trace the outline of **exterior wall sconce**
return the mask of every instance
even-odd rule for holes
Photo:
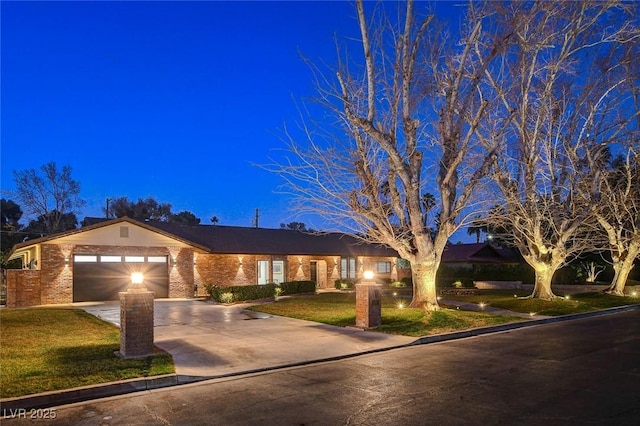
[[[69,258],[67,257],[65,257],[64,260],[65,267],[68,267],[69,265]]]
[[[243,264],[243,257],[240,256],[238,257],[239,265],[241,268]]]

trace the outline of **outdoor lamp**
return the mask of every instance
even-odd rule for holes
[[[363,276],[366,281],[372,281],[374,277],[374,275],[373,271],[368,270],[364,272]]]
[[[142,272],[133,272],[131,275],[131,285],[128,290],[145,290],[145,288],[143,284],[144,278],[144,276]]]

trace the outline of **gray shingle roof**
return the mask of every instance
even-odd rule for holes
[[[191,226],[165,222],[146,222],[146,225],[156,228],[208,248],[214,253],[229,254],[256,254],[331,255],[354,256],[398,256],[397,252],[383,245],[364,243],[349,235],[338,233],[309,233],[283,229],[254,228],[244,227],[201,225]]]

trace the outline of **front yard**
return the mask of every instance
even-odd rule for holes
[[[535,313],[541,315],[554,316],[593,311],[613,307],[640,303],[640,298],[631,296],[622,297],[599,293],[583,293],[564,296],[552,301],[525,298],[531,292],[520,290],[479,290],[477,295],[467,295],[463,296],[445,295],[443,299],[455,300],[479,304],[483,303],[489,306],[524,313]]]
[[[378,327],[376,331],[417,337],[473,328],[523,320],[521,318],[491,315],[484,313],[462,311],[450,309],[443,309],[427,318],[423,310],[403,307],[399,307],[401,303],[406,306],[408,300],[391,297],[383,297],[382,312],[382,325]],[[348,293],[329,293],[298,296],[271,303],[257,305],[249,308],[254,311],[312,321],[339,326],[353,326],[355,322],[355,293]]]
[[[78,309],[41,308],[0,310],[0,333],[1,338],[0,355],[2,366],[0,373],[0,397],[5,398],[126,379],[174,373],[173,361],[170,355],[159,351],[154,357],[136,360],[124,360],[117,358],[114,354],[120,347],[120,333],[118,328]]]

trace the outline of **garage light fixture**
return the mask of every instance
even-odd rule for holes
[[[69,258],[67,257],[64,258],[65,267],[68,267],[69,265]]]

